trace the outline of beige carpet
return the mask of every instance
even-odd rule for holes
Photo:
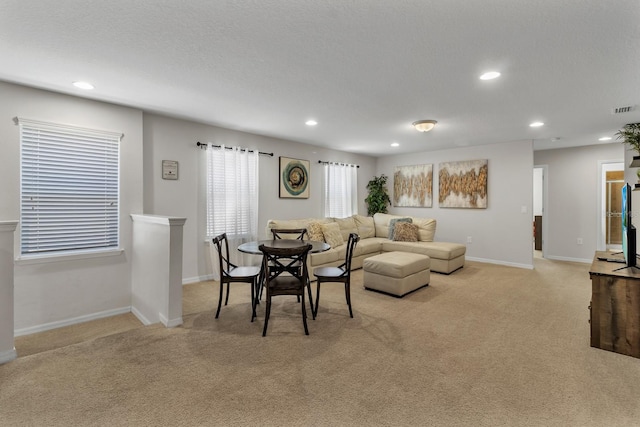
[[[536,259],[535,271],[469,262],[465,268],[449,276],[432,274],[431,285],[401,299],[362,289],[362,270],[354,272],[354,319],[349,319],[341,287],[323,287],[319,316],[309,324],[310,336],[304,335],[296,298],[279,298],[273,306],[268,335],[261,338],[264,305],[259,308],[259,320],[251,324],[248,288],[237,286],[218,320],[214,319],[215,290],[210,283],[185,286],[185,313],[185,326],[169,329],[156,325],[131,329],[46,351],[23,355],[21,348],[31,337],[17,339],[18,359],[0,367],[0,426],[124,426],[259,425],[516,426],[640,426],[640,360],[589,347],[589,317],[590,283],[587,265]]]

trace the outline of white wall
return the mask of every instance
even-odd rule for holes
[[[378,158],[377,173],[389,175],[389,191],[393,189],[393,175],[395,166],[423,164],[434,164],[434,202],[432,208],[390,207],[389,213],[436,218],[437,222],[436,240],[467,244],[467,258],[528,268],[533,268],[532,227],[532,190],[533,150],[531,141],[516,142],[403,155]],[[438,208],[438,164],[442,162],[472,160],[488,159],[488,209],[464,209]],[[467,237],[472,237],[472,243],[467,243]]]
[[[144,114],[144,199],[145,213],[150,214],[183,217],[187,218],[184,230],[183,281],[187,283],[207,279],[212,274],[209,244],[205,240],[205,186],[205,167],[203,151],[196,146],[196,141],[237,146],[274,154],[273,157],[260,156],[259,220],[259,231],[264,229],[269,219],[284,219],[323,216],[321,199],[323,170],[318,160],[358,164],[358,190],[359,212],[366,215],[366,184],[375,174],[376,159],[372,157],[330,150],[316,146],[251,134],[154,114]],[[310,160],[310,199],[280,199],[278,192],[279,156]],[[162,180],[161,175],[161,160],[177,160],[179,164],[179,179],[175,181]]]
[[[543,168],[534,168],[533,173],[533,216],[539,216],[543,215]]]
[[[130,306],[130,285],[131,213],[142,213],[142,113],[138,110],[6,83],[0,82],[0,154],[3,161],[3,175],[0,181],[0,219],[19,219],[20,153],[19,127],[11,120],[16,116],[32,119],[124,133],[121,149],[120,243],[125,252],[121,255],[109,257],[30,264],[18,262],[15,268],[15,327],[18,333],[28,333],[51,324],[59,325],[71,319],[107,315],[122,311],[128,311]],[[16,231],[16,246],[19,235]]]
[[[553,259],[586,262],[591,262],[597,247],[598,235],[600,228],[597,220],[599,207],[598,198],[600,183],[599,161],[621,160],[624,156],[624,148],[622,144],[603,144],[571,148],[536,151],[534,155],[535,163],[548,165],[547,185],[549,192],[547,196],[548,204],[545,208],[545,218],[548,232],[545,237],[546,249],[545,257]],[[578,244],[578,238],[582,239],[582,245]]]

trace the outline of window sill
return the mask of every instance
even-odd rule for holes
[[[125,250],[121,248],[116,249],[101,250],[78,252],[63,254],[30,255],[16,258],[15,263],[17,265],[26,265],[48,263],[67,261],[72,261],[84,259],[108,257],[121,255]]]

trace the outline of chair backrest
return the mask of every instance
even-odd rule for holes
[[[275,248],[263,245],[258,246],[263,255],[263,267],[267,281],[273,280],[285,272],[294,277],[306,283],[308,279],[307,261],[307,256],[312,247],[311,243],[290,248]]]
[[[301,228],[297,229],[271,229],[272,234],[274,239],[295,239],[303,241],[305,240],[305,236],[307,236],[307,228]]]
[[[213,238],[213,243],[215,246],[218,253],[219,264],[220,272],[221,276],[228,276],[231,269],[236,267],[229,259],[229,248],[226,233],[224,233]]]
[[[345,263],[345,271],[349,273],[351,270],[351,263],[354,251],[356,246],[360,239],[359,235],[355,233],[350,233],[347,244]]]

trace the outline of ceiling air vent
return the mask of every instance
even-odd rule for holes
[[[612,113],[613,114],[618,114],[630,112],[635,110],[635,106],[624,106],[622,107],[617,107],[613,108]]]

